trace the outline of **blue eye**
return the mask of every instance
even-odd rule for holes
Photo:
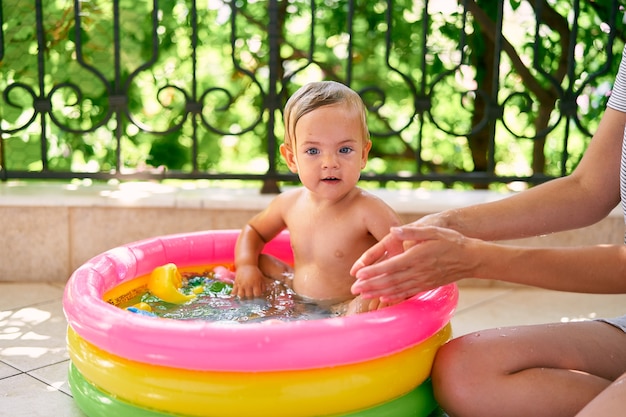
[[[339,153],[346,154],[347,154],[353,151],[354,150],[350,147],[342,147],[341,149],[340,147]]]
[[[319,149],[315,148],[310,148],[305,151],[305,153],[312,155],[315,155],[320,153]]]

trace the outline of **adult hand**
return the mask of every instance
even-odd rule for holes
[[[429,226],[419,227],[412,224],[392,229],[391,233],[367,251],[356,261],[351,270],[351,274],[357,278],[352,287],[352,292],[367,298],[379,298],[384,302],[392,303],[401,301],[423,291],[431,289],[465,278],[471,277],[478,263],[476,247],[482,245],[482,241],[468,238],[451,229]]]

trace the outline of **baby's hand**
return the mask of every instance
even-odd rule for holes
[[[265,280],[263,275],[257,266],[250,265],[248,266],[242,266],[237,269],[232,291],[231,295],[243,299],[247,299],[261,297],[265,294]]]

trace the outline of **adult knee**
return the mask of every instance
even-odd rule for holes
[[[434,362],[431,376],[435,397],[439,405],[451,416],[466,416],[474,415],[471,410],[475,408],[477,400],[480,396],[481,363],[486,360],[484,350],[481,350],[477,341],[478,335],[468,335],[452,340],[440,348],[437,353]]]

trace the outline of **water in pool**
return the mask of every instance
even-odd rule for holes
[[[186,294],[196,294],[195,299],[183,304],[174,304],[165,302],[147,291],[118,306],[140,314],[146,314],[166,318],[181,320],[197,320],[222,321],[242,323],[258,322],[271,319],[278,320],[308,320],[334,317],[332,312],[312,302],[301,299],[290,289],[282,283],[277,281],[269,284],[266,297],[249,300],[241,300],[230,295],[233,285],[216,279],[212,270],[202,272],[183,272],[183,286],[180,291]]]

